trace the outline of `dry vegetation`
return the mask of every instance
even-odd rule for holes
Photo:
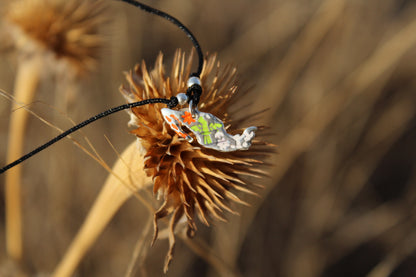
[[[416,165],[416,7],[413,1],[304,0],[218,1],[164,1],[155,1],[155,6],[174,15],[192,29],[205,51],[217,52],[222,64],[231,63],[238,67],[243,86],[251,88],[249,112],[268,108],[260,122],[271,127],[269,140],[278,145],[279,154],[272,159],[271,178],[264,180],[265,189],[257,191],[262,197],[245,197],[252,207],[235,206],[242,216],[228,215],[229,222],[207,228],[199,224],[197,236],[193,241],[179,240],[173,261],[166,276],[368,276],[372,277],[416,275]],[[84,220],[107,176],[106,170],[67,139],[24,163],[23,170],[23,210],[24,222],[23,261],[17,265],[7,259],[4,240],[0,241],[0,276],[50,274],[61,259]],[[105,44],[98,67],[92,74],[75,84],[51,76],[42,80],[36,99],[29,108],[63,130],[82,120],[107,108],[125,103],[117,89],[125,81],[122,72],[130,69],[143,59],[151,65],[162,50],[168,63],[177,48],[190,49],[190,44],[182,33],[168,23],[123,4],[109,1],[109,20],[103,33]],[[77,276],[123,276],[137,253],[135,276],[162,276],[167,241],[159,241],[150,249],[152,228],[148,221],[152,216],[142,203],[133,197],[118,213],[81,262],[76,272]],[[89,139],[103,159],[111,166],[123,149],[135,139],[128,131],[126,113],[119,113],[94,124],[73,137],[88,147],[84,137]],[[2,43],[0,47],[0,89],[12,93],[19,59],[5,27],[1,29]],[[29,121],[25,149],[29,150],[55,135],[57,131],[33,117]],[[0,165],[5,164],[11,104],[6,98],[0,98]],[[4,203],[0,201],[0,237],[4,238]],[[145,191],[143,197],[155,204],[150,192]],[[2,1],[0,8],[5,11],[7,1]],[[3,200],[4,186],[0,186],[0,195]],[[136,254],[135,245],[138,240],[141,244]],[[4,184],[4,177],[0,175],[0,184]]]

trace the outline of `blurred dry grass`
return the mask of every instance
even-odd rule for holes
[[[164,1],[152,3],[183,21],[199,39],[204,51],[217,52],[222,63],[233,63],[239,68],[242,82],[248,87],[254,85],[250,110],[270,108],[262,121],[271,127],[271,141],[279,145],[279,154],[273,159],[272,178],[264,181],[265,187],[260,198],[247,199],[254,207],[240,209],[241,217],[229,216],[229,223],[220,223],[209,229],[201,226],[195,241],[209,245],[211,255],[203,255],[216,262],[221,273],[249,276],[411,276],[416,274],[416,239],[415,235],[416,187],[416,5],[410,1],[284,0],[238,1]],[[107,174],[104,169],[78,149],[68,139],[24,163],[25,258],[20,268],[30,275],[52,272],[84,219]],[[110,2],[110,22],[104,32],[107,42],[98,71],[77,86],[76,100],[69,106],[62,105],[62,84],[53,80],[44,83],[31,109],[63,129],[72,125],[67,116],[78,122],[109,107],[124,103],[117,90],[124,81],[122,71],[128,70],[143,58],[151,65],[159,51],[164,51],[167,62],[178,47],[190,50],[190,45],[181,32],[162,20],[122,4]],[[78,276],[120,276],[126,272],[136,240],[147,235],[144,247],[149,247],[150,238],[144,231],[150,214],[137,200],[131,200],[118,214],[79,267]],[[118,157],[104,139],[105,134],[120,153],[133,139],[127,132],[128,115],[121,113],[87,127],[83,131],[110,166]],[[219,272],[193,252],[189,242],[178,242],[174,260],[166,276],[219,276]],[[167,242],[158,242],[141,261],[137,276],[161,276]],[[0,88],[11,93],[16,67],[16,55],[8,46],[5,38],[0,57]],[[57,133],[33,117],[30,124],[27,150],[31,149]],[[10,104],[6,99],[0,99],[0,163],[4,164]],[[0,275],[15,272],[6,259],[2,241],[0,247]],[[0,212],[0,237],[4,237],[4,216]],[[66,107],[67,117],[51,107]],[[82,135],[78,134],[76,139],[83,141]]]

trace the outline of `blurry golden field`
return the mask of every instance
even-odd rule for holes
[[[237,67],[242,90],[251,90],[241,101],[250,103],[246,113],[267,109],[254,123],[270,126],[268,141],[278,145],[277,154],[271,158],[270,177],[261,181],[265,188],[256,190],[260,197],[241,195],[251,206],[233,205],[240,217],[227,213],[228,222],[217,222],[208,228],[199,223],[196,237],[190,241],[178,235],[174,258],[165,276],[371,276],[416,276],[416,122],[416,7],[413,1],[300,0],[220,1],[164,1],[146,2],[171,14],[188,26],[199,40],[204,52],[217,53],[222,65],[231,64]],[[108,0],[99,30],[100,44],[97,63],[77,75],[64,66],[49,62],[42,70],[36,96],[28,107],[42,118],[63,130],[110,107],[126,103],[117,89],[126,82],[124,74],[144,59],[150,69],[160,51],[169,69],[177,47],[190,52],[191,45],[182,32],[168,22],[122,3]],[[67,138],[25,162],[22,168],[23,253],[21,263],[16,263],[7,258],[5,243],[4,175],[0,175],[0,276],[49,276],[61,260],[88,213],[109,173],[101,166]],[[129,272],[134,276],[162,276],[164,259],[168,246],[167,240],[160,240],[151,248],[152,227],[148,221],[154,217],[137,198],[131,198],[118,212],[81,261],[74,276],[123,276]],[[91,124],[72,136],[89,150],[86,137],[110,168],[125,148],[135,140],[127,125],[129,117],[124,111]],[[13,95],[17,72],[24,58],[13,41],[10,26],[3,21],[0,26],[0,89]],[[23,148],[28,151],[57,135],[58,131],[30,115]],[[12,103],[5,97],[0,97],[0,166],[6,165],[7,140]],[[140,194],[156,208],[159,204],[148,189]],[[9,1],[0,2],[1,13],[7,13]],[[143,246],[135,257],[136,242]]]

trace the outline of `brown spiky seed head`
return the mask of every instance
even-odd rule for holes
[[[14,39],[17,48],[28,54],[43,51],[48,54],[59,60],[64,60],[75,68],[76,74],[80,74],[93,69],[96,64],[103,39],[99,32],[99,25],[105,21],[103,10],[103,4],[101,1],[83,0],[75,0],[71,1],[63,0],[18,0],[13,2],[9,5],[5,17],[10,26],[11,34]]]
[[[231,202],[244,203],[234,192],[239,191],[253,194],[247,178],[257,177],[262,178],[266,173],[259,168],[270,152],[272,146],[255,139],[250,149],[245,151],[221,152],[203,147],[197,143],[195,137],[192,143],[180,138],[164,121],[160,109],[166,107],[163,103],[132,108],[132,121],[129,121],[138,127],[131,132],[139,138],[145,151],[145,170],[148,176],[154,177],[154,193],[163,198],[164,202],[155,215],[155,240],[157,236],[157,220],[170,215],[170,230],[173,237],[173,230],[177,222],[185,215],[188,228],[187,236],[192,236],[196,230],[195,219],[196,215],[207,226],[212,219],[224,221],[223,211],[235,212],[227,205]],[[175,55],[170,73],[166,74],[163,62],[163,57],[160,53],[153,69],[149,72],[144,62],[136,66],[134,71],[126,74],[128,84],[120,89],[129,102],[133,102],[151,98],[168,98],[186,91],[186,83],[191,71],[193,60],[193,51],[187,60],[184,53],[178,50]],[[198,108],[202,111],[211,113],[223,121],[228,133],[239,132],[248,117],[246,113],[244,118],[234,118],[229,111],[230,106],[235,102],[237,94],[236,75],[235,68],[228,66],[222,68],[216,61],[215,55],[211,55],[204,62],[203,70],[200,77],[203,90]],[[167,263],[169,263],[173,246],[171,241],[171,250],[168,254]]]

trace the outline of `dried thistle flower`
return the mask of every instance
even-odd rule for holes
[[[140,107],[132,109],[132,119],[129,123],[138,126],[131,132],[138,137],[146,151],[144,168],[148,176],[153,178],[154,184],[153,192],[165,201],[154,215],[155,230],[153,242],[158,238],[158,220],[165,217],[170,216],[169,229],[170,250],[167,255],[165,265],[165,272],[172,258],[174,243],[174,228],[184,215],[187,222],[187,236],[192,237],[196,231],[195,216],[208,226],[213,219],[225,221],[223,211],[235,212],[228,205],[229,201],[246,204],[231,191],[236,190],[251,194],[255,194],[250,187],[252,183],[247,181],[247,177],[256,177],[260,178],[268,174],[258,168],[271,151],[271,145],[255,139],[251,148],[246,151],[222,152],[202,147],[195,140],[191,143],[178,137],[178,135],[165,124],[160,111],[163,105],[159,104]],[[183,52],[177,50],[173,63],[171,72],[168,76],[164,70],[162,53],[158,57],[153,70],[149,72],[144,62],[136,66],[133,72],[126,74],[129,86],[122,86],[120,90],[129,101],[138,101],[149,98],[162,97],[168,98],[186,90],[186,82],[192,66],[193,54],[186,60]],[[199,106],[199,110],[211,113],[223,121],[228,132],[237,131],[249,117],[235,118],[229,111],[230,106],[235,102],[238,90],[236,84],[236,69],[231,67],[220,68],[220,64],[216,62],[216,57],[212,55],[205,60],[201,78],[203,90]]]
[[[76,74],[80,74],[86,71],[93,69],[96,64],[98,57],[98,51],[102,43],[102,38],[99,32],[99,26],[105,19],[103,16],[103,5],[101,1],[92,1],[76,0],[72,1],[58,0],[20,0],[11,3],[5,16],[6,21],[10,23],[11,34],[19,51],[29,54],[36,52],[42,52],[55,58],[66,62],[76,69]]]

